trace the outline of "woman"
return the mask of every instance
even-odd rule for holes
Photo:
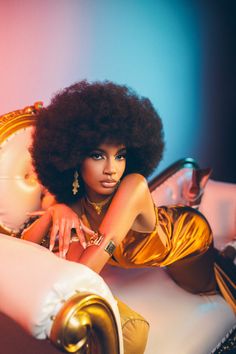
[[[145,178],[149,175],[161,160],[164,147],[162,121],[149,100],[139,96],[127,87],[116,85],[110,82],[100,82],[90,83],[83,81],[71,86],[58,93],[47,108],[43,108],[38,114],[31,152],[35,169],[40,181],[55,197],[56,203],[48,208],[46,212],[23,233],[23,238],[34,242],[41,243],[50,238],[50,250],[54,249],[56,238],[59,243],[59,256],[82,263],[99,273],[107,262],[124,267],[167,266],[172,277],[180,286],[193,293],[215,294],[218,290],[214,273],[214,254],[211,229],[203,216],[195,210],[187,207],[155,207]]]

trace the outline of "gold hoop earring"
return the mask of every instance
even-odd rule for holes
[[[73,195],[76,195],[78,192],[80,186],[79,181],[78,179],[79,175],[77,171],[75,171],[74,174],[74,179],[72,185],[73,189],[72,187],[72,191]]]

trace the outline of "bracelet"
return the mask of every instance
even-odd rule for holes
[[[98,231],[90,239],[87,243],[87,247],[94,246],[100,246],[100,245],[104,239],[104,235],[102,234]],[[114,241],[110,240],[105,247],[104,250],[106,252],[110,255],[108,256],[112,256],[116,248]]]
[[[114,252],[116,248],[116,245],[115,244],[111,239],[106,246],[105,245],[104,251],[108,253],[110,257],[111,255],[112,257],[112,255]]]

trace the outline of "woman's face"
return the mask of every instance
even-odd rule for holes
[[[117,187],[120,180],[125,170],[126,164],[126,149],[124,145],[113,145],[104,143],[94,150],[88,155],[83,162],[81,167],[80,174],[84,182],[87,195],[91,200],[96,202],[100,201],[103,196],[108,196],[114,192]]]

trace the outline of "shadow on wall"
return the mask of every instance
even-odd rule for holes
[[[204,79],[202,89],[203,108],[202,115],[202,134],[200,154],[200,160],[203,165],[209,165],[214,168],[212,177],[217,180],[232,182],[236,183],[236,165],[235,161],[236,143],[236,39],[236,4],[235,0],[229,0],[225,2],[220,0],[210,1],[210,0],[200,2],[200,15],[202,32],[203,54],[203,67],[202,74]]]

